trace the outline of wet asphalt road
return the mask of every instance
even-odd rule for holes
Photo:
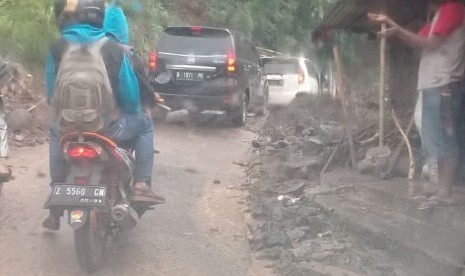
[[[160,153],[155,156],[154,183],[159,192],[167,197],[167,204],[158,207],[144,216],[127,241],[111,254],[109,259],[95,275],[216,275],[226,275],[237,276],[258,274],[251,271],[251,260],[241,208],[243,193],[233,188],[242,181],[242,168],[231,163],[243,160],[248,150],[253,134],[244,130],[225,126],[192,127],[173,123],[156,125],[155,144]],[[16,179],[6,184],[0,202],[0,275],[83,275],[87,274],[78,266],[74,250],[73,233],[63,219],[61,231],[54,233],[43,230],[40,225],[47,212],[41,208],[48,191],[48,154],[47,145],[31,148],[23,148],[12,151],[10,163],[13,167]]]

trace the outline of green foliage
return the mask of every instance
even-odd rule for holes
[[[51,7],[53,1],[45,0],[0,0],[0,54],[7,54],[15,56],[29,63],[40,63],[44,61],[45,54],[50,41],[56,34],[56,28]]]
[[[307,47],[311,30],[320,22],[324,15],[324,12],[335,0],[242,0],[238,1],[228,0],[207,0],[208,11],[213,25],[229,27],[243,32],[252,36],[264,46],[272,49],[290,52],[299,52]]]
[[[123,7],[129,20],[131,39],[135,48],[140,52],[145,54],[154,49],[154,46],[156,42],[166,26],[175,22],[170,12],[171,5],[170,1],[164,0],[140,0],[138,1],[124,2]]]
[[[242,32],[268,48],[291,53],[301,53],[308,54],[308,49],[312,47],[309,41],[311,31],[322,19],[326,10],[335,0],[197,0],[204,7],[212,25],[231,28]],[[53,1],[49,0],[0,0],[0,54],[7,54],[14,55],[27,62],[34,63],[39,63],[43,62],[48,45],[57,32],[51,8]],[[123,0],[119,2],[123,7],[129,19],[132,42],[136,48],[143,53],[148,52],[153,49],[155,44],[166,25],[180,23],[174,15],[175,4],[179,1],[161,0]]]

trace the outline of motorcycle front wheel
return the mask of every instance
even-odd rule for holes
[[[106,249],[106,242],[107,234],[105,221],[104,221],[102,212],[96,208],[95,208],[90,211],[89,216],[84,226],[74,231],[75,247],[77,256],[80,266],[89,273],[95,272],[103,260]]]

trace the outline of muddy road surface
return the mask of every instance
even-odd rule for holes
[[[259,269],[253,270],[241,206],[243,193],[233,188],[242,181],[242,168],[232,163],[243,160],[254,134],[244,130],[227,127],[189,127],[171,122],[156,126],[155,148],[161,152],[155,155],[154,183],[157,190],[167,198],[167,203],[146,214],[131,233],[131,237],[111,253],[110,257],[96,275],[235,275],[269,275]],[[48,193],[48,148],[44,146],[12,150],[10,160],[16,179],[5,185],[0,202],[0,275],[86,275],[78,265],[74,249],[73,233],[63,218],[60,231],[55,233],[46,231],[40,226],[47,212],[41,208]]]

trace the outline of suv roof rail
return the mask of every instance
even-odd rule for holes
[[[169,34],[173,34],[175,35],[179,33],[180,34],[188,30],[191,31],[195,30],[196,31],[200,31],[204,33],[214,34],[214,33],[226,35],[232,35],[232,33],[230,30],[223,28],[208,27],[198,26],[169,26],[165,28],[165,32]]]

